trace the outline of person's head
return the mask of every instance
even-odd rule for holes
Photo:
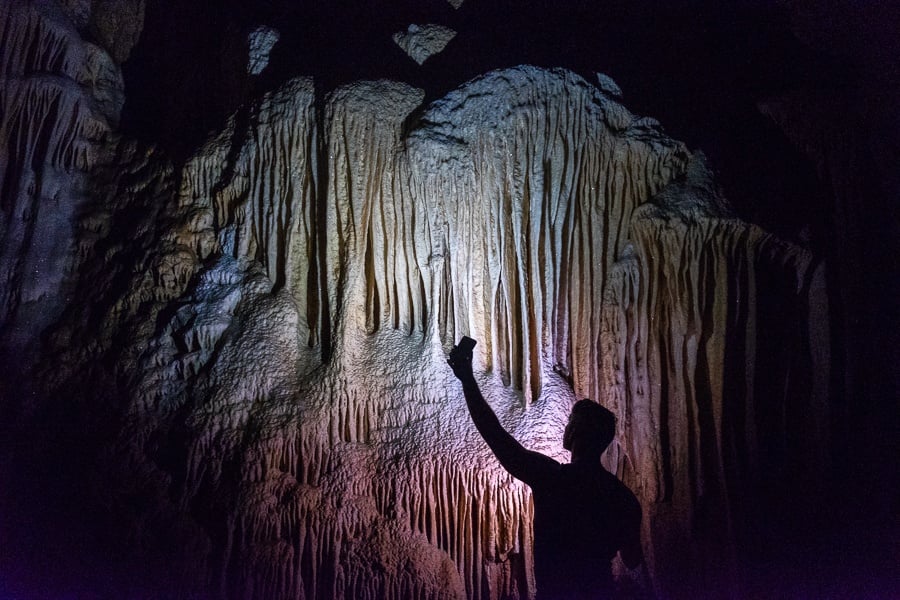
[[[577,402],[573,407],[564,433],[563,446],[566,450],[573,451],[576,447],[580,450],[602,453],[612,441],[615,435],[616,421],[614,414],[599,404],[589,399],[584,399]]]

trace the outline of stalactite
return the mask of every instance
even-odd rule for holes
[[[411,133],[410,147],[425,195],[443,212],[434,228],[453,259],[450,283],[455,289],[439,289],[439,295],[460,298],[452,323],[438,323],[440,332],[471,332],[484,342],[487,359],[532,400],[539,397],[546,364],[558,365],[573,376],[578,394],[590,394],[589,380],[599,359],[595,350],[599,332],[599,306],[609,267],[621,250],[632,211],[683,170],[687,156],[685,149],[630,115],[612,99],[570,74],[524,69],[494,73],[470,83],[435,104],[422,118],[423,126]],[[606,116],[614,112],[628,124],[622,132],[610,126]]]
[[[514,424],[537,418],[560,432],[573,395],[599,398],[620,414],[621,430],[608,464],[637,490],[648,509],[644,532],[650,558],[669,542],[658,535],[661,528],[691,527],[693,512],[722,480],[733,417],[723,403],[722,367],[728,334],[752,349],[754,269],[750,255],[785,260],[785,272],[802,270],[808,259],[726,215],[719,199],[671,182],[695,176],[683,146],[666,138],[652,121],[636,119],[617,103],[569,73],[521,69],[487,75],[434,104],[411,125],[406,122],[422,95],[408,86],[383,82],[353,84],[332,94],[324,111],[328,182],[312,181],[312,85],[300,79],[231,120],[228,128],[188,163],[178,201],[189,217],[177,240],[203,257],[221,257],[199,272],[156,349],[160,366],[177,358],[175,377],[206,400],[195,411],[182,498],[186,503],[226,484],[228,470],[240,465],[240,497],[227,511],[237,530],[229,564],[242,565],[226,579],[247,597],[361,597],[422,595],[526,598],[533,594],[529,494],[501,472],[483,447],[464,464],[456,460],[467,421],[462,404],[432,397],[439,346],[467,332],[480,340],[478,360],[503,382],[497,389]],[[306,345],[317,335],[303,325],[315,313],[285,273],[310,273],[310,260],[324,268],[336,349],[333,361],[316,374],[316,353],[291,349],[272,330],[230,338],[234,324],[269,320],[266,297],[287,297],[297,311],[295,334]],[[303,250],[292,253],[291,233],[311,214],[312,188],[326,184],[326,246],[313,256],[308,225]],[[393,547],[419,548],[405,567],[388,567],[387,547],[367,545],[392,530]],[[554,441],[539,427],[523,427],[522,441],[548,449]],[[265,369],[244,370],[248,348],[262,348]],[[751,302],[740,313],[729,312],[729,290]],[[264,416],[284,401],[300,403],[279,417]],[[753,393],[753,367],[743,373],[745,394]],[[677,227],[661,207],[673,207],[685,222]],[[446,570],[439,582],[420,569]],[[752,452],[752,428],[741,429]],[[726,498],[716,508],[729,518]],[[568,391],[554,370],[572,381]],[[304,392],[290,391],[299,377]]]
[[[659,198],[660,203],[638,208],[631,223],[632,249],[615,265],[603,306],[601,394],[621,420],[617,451],[607,454],[608,467],[620,473],[642,499],[646,515],[644,531],[656,551],[667,557],[665,564],[650,564],[666,588],[699,591],[714,581],[725,589],[737,589],[739,576],[734,547],[736,533],[730,527],[755,499],[747,496],[748,483],[762,480],[759,446],[780,432],[763,426],[759,411],[778,403],[760,396],[754,385],[769,374],[756,372],[757,356],[778,339],[792,340],[790,333],[759,319],[759,273],[779,273],[778,288],[763,290],[797,306],[808,303],[801,283],[815,271],[809,252],[781,241],[755,227],[719,213],[716,199],[695,164],[686,183],[674,185]],[[716,558],[705,571],[693,564],[694,578],[684,579],[685,561],[672,560],[675,546],[694,543]],[[813,393],[822,395],[828,383],[818,382]],[[806,402],[800,398],[783,398],[782,402]]]
[[[328,290],[337,318],[344,322],[336,326],[358,330],[360,323],[370,334],[384,327],[422,330],[421,307],[430,305],[421,295],[422,287],[419,260],[424,259],[421,235],[425,225],[423,209],[405,189],[409,178],[400,153],[404,120],[422,101],[423,93],[407,85],[382,81],[356,83],[338,90],[329,97],[326,117],[329,184],[330,195],[326,218],[338,227],[328,241],[327,253],[331,267]]]
[[[121,77],[117,66],[102,49],[82,40],[72,23],[53,14],[52,8],[20,0],[13,0],[0,7],[0,122],[0,307],[0,334],[13,353],[28,350],[33,341],[65,308],[62,286],[80,253],[71,232],[89,198],[89,170],[102,160],[103,140],[117,120],[123,98]]]
[[[104,500],[112,506],[138,495],[152,505],[126,523],[135,548],[165,547],[182,570],[171,587],[240,598],[531,598],[534,594],[530,491],[503,472],[473,428],[443,353],[463,333],[479,339],[475,362],[484,389],[505,425],[526,445],[555,456],[570,405],[576,397],[594,397],[619,414],[619,431],[607,464],[632,486],[645,504],[644,543],[658,582],[670,581],[672,570],[658,566],[688,546],[690,557],[727,556],[734,537],[730,516],[742,508],[738,488],[764,470],[760,416],[761,404],[756,356],[772,347],[762,334],[759,302],[762,265],[782,275],[777,292],[813,312],[823,283],[807,254],[727,215],[700,162],[650,119],[636,118],[609,94],[566,71],[523,67],[488,73],[424,108],[422,90],[387,81],[351,83],[323,98],[309,78],[297,78],[245,105],[177,173],[157,152],[108,135],[118,116],[118,69],[103,51],[82,42],[73,26],[17,1],[0,9],[2,252],[3,326],[18,305],[53,293],[25,280],[35,255],[69,256],[67,251],[39,247],[58,224],[76,224],[75,263],[52,265],[57,275],[72,266],[87,307],[67,311],[51,337],[57,386],[79,381],[79,366],[124,346],[102,391],[125,390],[112,409],[122,426],[103,454]],[[700,535],[700,546],[678,532],[716,526],[726,533],[721,544]],[[47,202],[67,205],[40,231]],[[82,198],[84,170],[91,170],[90,203]],[[819,378],[811,388],[823,395],[828,385]]]
[[[314,187],[315,117],[312,80],[299,77],[278,90],[267,95],[256,105],[241,110],[229,120],[227,127],[190,160],[184,171],[180,196],[182,205],[191,206],[201,220],[193,229],[193,239],[187,242],[203,259],[216,252],[223,251],[236,258],[250,258],[259,261],[276,290],[285,287],[310,327],[306,342],[314,346],[318,341],[320,312],[309,290],[318,286],[313,277],[318,259],[312,252],[316,227],[312,220],[315,200]]]

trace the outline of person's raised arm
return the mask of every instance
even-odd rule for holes
[[[540,479],[545,475],[559,467],[559,463],[543,454],[527,450],[510,434],[503,428],[494,412],[483,396],[473,374],[471,350],[455,346],[449,355],[448,363],[461,383],[469,412],[475,426],[501,464],[511,475],[529,484]]]

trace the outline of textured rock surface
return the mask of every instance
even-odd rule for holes
[[[738,557],[752,532],[742,531],[759,509],[752,482],[764,481],[779,465],[795,460],[813,472],[825,459],[820,453],[827,443],[829,366],[825,298],[823,273],[808,253],[727,215],[718,204],[709,173],[702,164],[692,162],[685,181],[670,185],[652,203],[636,208],[630,228],[633,245],[613,267],[603,306],[600,341],[602,393],[625,427],[616,449],[604,458],[642,498],[650,517],[644,524],[651,551],[649,561],[663,589],[676,589],[684,595],[741,595]],[[786,441],[802,431],[810,443],[789,460]],[[808,318],[810,330],[789,332]],[[783,304],[771,307],[773,297]],[[684,572],[695,573],[685,581]]]
[[[601,73],[596,73],[599,88],[606,93],[616,98],[622,98],[622,90],[612,78],[605,74]]]
[[[636,118],[612,96],[568,71],[523,67],[490,72],[423,108],[423,92],[404,83],[355,82],[324,96],[311,78],[296,78],[244,107],[178,170],[152,149],[110,135],[120,93],[114,61],[79,38],[72,22],[22,3],[2,12],[2,38],[29,41],[3,45],[4,85],[2,271],[4,352],[42,339],[37,371],[45,407],[5,397],[3,410],[15,414],[59,411],[65,437],[93,448],[73,477],[144,577],[122,580],[120,594],[195,595],[259,598],[528,598],[534,594],[529,490],[503,473],[474,430],[443,356],[461,333],[477,337],[476,368],[501,420],[523,444],[563,459],[558,441],[575,398],[594,397],[619,414],[619,430],[606,464],[637,492],[644,509],[643,541],[653,581],[661,595],[740,591],[740,553],[755,542],[755,494],[783,463],[787,447],[802,439],[800,465],[823,465],[828,376],[821,267],[808,252],[733,218],[702,159],[665,135],[653,119]],[[23,317],[40,299],[41,319]],[[48,260],[49,275],[32,276]],[[47,82],[37,71],[62,74]]]
[[[249,47],[249,59],[247,68],[247,72],[251,75],[259,75],[268,65],[270,54],[275,44],[279,41],[280,35],[277,30],[267,27],[262,26],[255,29],[248,37]]]
[[[106,159],[105,137],[117,123],[124,98],[119,67],[104,49],[82,40],[72,21],[50,4],[14,0],[0,5],[0,63],[2,120],[0,124],[0,189],[3,193],[0,214],[0,335],[8,368],[13,371],[22,353],[32,353],[38,334],[58,317],[66,301],[66,278],[78,260],[74,247],[74,225],[92,190],[91,168]],[[76,6],[71,9],[81,21],[91,17],[86,8]]]
[[[92,35],[109,53],[117,63],[123,63],[129,56],[131,50],[138,41],[143,26],[145,5],[144,0],[92,0],[90,4],[91,8],[91,19],[89,25],[89,29]]]
[[[455,36],[457,32],[447,27],[433,24],[423,25],[410,24],[406,31],[397,32],[393,36],[394,42],[401,48],[414,60],[421,65],[430,57],[442,51]]]

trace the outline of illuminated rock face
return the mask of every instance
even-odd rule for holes
[[[67,268],[80,301],[64,303],[33,331],[51,326],[42,364],[55,366],[47,391],[81,389],[82,410],[117,414],[94,473],[99,495],[131,547],[162,555],[171,573],[168,591],[200,590],[231,598],[528,598],[534,594],[530,494],[501,470],[469,422],[460,391],[445,363],[445,352],[462,333],[477,338],[476,367],[483,389],[506,426],[525,445],[564,460],[559,439],[574,399],[593,397],[619,414],[619,431],[606,463],[634,489],[644,508],[643,539],[650,569],[661,592],[673,591],[690,571],[736,585],[734,548],[742,539],[736,525],[751,500],[741,493],[759,480],[774,450],[768,440],[802,424],[788,414],[785,397],[763,398],[757,387],[797,386],[789,372],[757,373],[761,354],[787,341],[818,349],[819,329],[763,327],[761,291],[814,323],[822,278],[808,254],[730,216],[701,158],[664,135],[655,121],[635,117],[611,96],[567,71],[522,67],[486,74],[420,111],[423,92],[399,82],[358,82],[321,97],[311,79],[294,79],[238,113],[176,173],[156,152],[107,137],[102,158],[92,156],[66,127],[82,121],[79,94],[61,94],[73,119],[48,120],[14,112],[20,128],[41,125],[46,134],[6,137],[43,156],[4,178],[61,173],[59,197],[84,209],[29,212],[23,203],[41,196],[24,184],[4,185],[4,229],[2,266],[6,297],[38,297],[37,283],[13,276],[33,251],[62,265],[40,283],[60,286]],[[67,249],[24,244],[22,226],[84,229]],[[799,400],[811,405],[822,400],[827,373],[818,373]],[[52,88],[3,105],[41,111]],[[6,35],[43,31],[7,11]],[[798,368],[815,372],[828,358],[814,353]],[[49,34],[38,48],[72,48]],[[89,112],[90,132],[112,130]],[[3,59],[15,66],[25,59],[6,47]],[[93,179],[82,189],[72,182],[82,171]]]
[[[457,33],[453,30],[443,26],[430,24],[426,25],[419,25],[411,24],[406,30],[395,33],[392,38],[396,44],[400,47],[414,60],[421,65],[431,56],[442,51]]]

